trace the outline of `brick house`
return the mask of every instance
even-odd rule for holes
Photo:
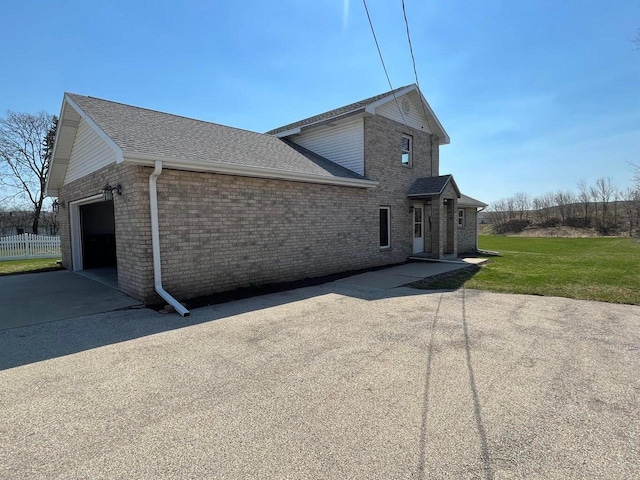
[[[74,94],[64,96],[51,168],[47,182],[47,194],[58,198],[63,264],[67,269],[116,268],[119,289],[144,302],[185,299],[254,284],[280,282],[402,262],[415,254],[441,258],[477,248],[477,209],[487,205],[462,194],[451,175],[440,175],[438,146],[449,143],[449,137],[415,84],[318,115],[262,134]]]

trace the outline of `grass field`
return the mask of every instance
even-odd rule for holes
[[[49,271],[61,268],[56,263],[59,259],[42,258],[44,259],[11,260],[0,261],[0,275],[8,275],[22,273],[32,273],[42,271]]]
[[[429,284],[428,288],[456,288],[463,285],[468,288],[502,292],[566,297],[619,303],[640,304],[640,242],[625,238],[537,238],[490,236],[479,236],[479,245],[481,249],[499,251],[501,256],[491,258],[490,263],[476,272],[467,272]]]

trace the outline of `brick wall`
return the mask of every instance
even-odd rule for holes
[[[365,118],[365,171],[367,178],[381,182],[377,188],[365,189],[164,169],[157,182],[163,282],[165,289],[180,300],[245,286],[293,280],[351,270],[401,262],[412,252],[412,219],[406,192],[416,178],[432,175],[432,161],[437,175],[438,147],[428,134],[409,128],[383,117]],[[122,184],[123,194],[114,196],[114,207],[119,285],[123,291],[148,303],[160,300],[154,293],[148,183],[152,168],[122,164],[109,166],[61,188],[60,198],[68,203],[97,194],[105,183]],[[380,250],[379,245],[379,210],[380,205],[391,206],[391,248]],[[69,206],[61,217],[64,266],[71,269],[69,210]],[[413,135],[413,167],[404,167],[400,160],[402,134]]]
[[[59,200],[66,202],[66,208],[60,210],[59,216],[63,266],[68,269],[73,269],[72,260],[70,222],[70,214],[72,207],[70,203],[100,194],[103,186],[107,183],[122,185],[122,195],[114,194],[114,211],[119,287],[125,292],[137,298],[145,298],[153,289],[151,254],[150,229],[148,194],[148,185],[145,192],[145,185],[141,167],[123,164],[112,164],[64,186],[60,189]]]
[[[464,208],[465,214],[465,218],[464,227],[458,227],[458,249],[460,253],[473,251],[476,247],[477,209],[475,208]]]
[[[213,174],[165,170],[158,180],[159,218],[161,234],[163,281],[165,288],[178,298],[187,298],[249,285],[292,280],[405,261],[412,250],[412,228],[406,191],[416,178],[431,175],[431,142],[428,134],[405,127],[383,117],[370,117],[365,120],[365,168],[367,178],[380,181],[380,187],[364,189]],[[391,206],[391,249],[379,249],[379,218],[378,209],[381,204]],[[400,161],[401,137],[404,132],[414,136],[414,156],[412,168],[403,167]],[[437,160],[437,143],[434,141],[433,155]],[[145,169],[143,177],[151,173],[151,169]]]
[[[412,203],[406,196],[408,190],[417,178],[438,175],[438,144],[436,138],[422,131],[411,128],[382,116],[365,117],[365,176],[370,179],[380,181],[380,186],[371,192],[373,204],[387,205],[391,206],[392,230],[392,249],[395,250],[397,261],[404,261],[413,251],[412,216],[409,210]],[[411,135],[413,139],[413,153],[412,166],[408,167],[401,164],[401,139],[403,134]],[[431,235],[428,229],[428,216],[425,216],[425,239]]]

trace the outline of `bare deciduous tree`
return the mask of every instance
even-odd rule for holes
[[[33,114],[8,111],[6,117],[0,119],[0,181],[11,196],[23,199],[31,205],[33,213],[32,226],[32,232],[37,234],[40,216],[44,200],[44,193],[46,178],[49,170],[55,133],[57,125],[57,118],[44,112]]]
[[[592,187],[592,195],[597,202],[598,200],[601,204],[602,218],[603,225],[606,223],[606,217],[610,202],[613,197],[615,189],[615,186],[611,183],[611,179],[607,177],[602,177],[597,179],[594,187]]]
[[[637,230],[640,226],[640,190],[633,187],[630,187],[621,193],[622,204],[624,208],[627,219],[629,236],[633,236],[635,230]]]
[[[569,211],[570,206],[574,201],[572,192],[558,191],[553,196],[554,202],[557,208],[557,211],[560,216],[560,221],[562,225],[565,225],[570,212]]]
[[[632,177],[632,181],[634,185],[635,190],[639,191],[640,193],[640,164],[632,163],[634,162],[628,162],[631,167],[633,172]]]
[[[513,210],[518,216],[518,220],[523,220],[527,214],[531,207],[531,202],[529,197],[527,193],[523,192],[519,192],[514,195],[513,200]]]
[[[583,211],[584,217],[585,225],[588,225],[590,220],[590,213],[589,208],[591,197],[589,188],[585,180],[580,180],[577,185],[578,189],[577,199],[581,203]]]

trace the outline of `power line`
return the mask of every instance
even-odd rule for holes
[[[366,0],[363,1],[364,6],[373,36],[379,55],[382,64],[391,92],[393,95],[396,105],[401,116],[404,124],[408,127],[406,122],[401,108],[396,97],[395,92],[392,86],[388,72],[381,51],[375,32],[366,2]],[[404,0],[403,3],[404,6]]]
[[[429,115],[427,114],[419,84],[418,77],[415,60],[410,33],[409,27],[404,0],[402,0],[402,7],[408,42],[410,50],[411,59],[412,59],[413,68],[416,84],[420,93],[420,101],[429,129],[433,131],[430,124],[429,119]]]

